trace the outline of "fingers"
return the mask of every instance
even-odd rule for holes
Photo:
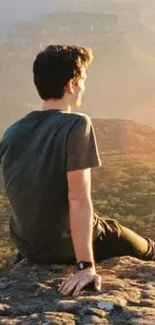
[[[78,281],[72,279],[68,279],[68,280],[63,281],[58,290],[62,295],[68,295],[72,290],[73,292],[73,290],[77,284]]]
[[[100,275],[96,275],[94,279],[95,289],[98,291],[100,291],[102,286],[102,282],[101,277]]]
[[[64,280],[59,287],[58,291],[61,291],[67,282],[68,280],[69,279],[65,280]]]
[[[87,278],[86,278],[78,282],[78,284],[77,284],[75,289],[73,293],[73,296],[78,296],[79,295],[81,290],[88,284],[93,280],[89,278],[89,277]]]
[[[82,280],[78,280],[78,279],[76,280],[73,278],[69,279],[68,279],[64,281],[63,281],[58,290],[62,295],[67,295],[73,291],[74,289],[73,296],[75,296],[79,295],[82,288],[87,285],[90,281],[89,277]],[[76,288],[74,291],[75,286]]]

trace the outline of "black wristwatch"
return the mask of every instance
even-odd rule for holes
[[[86,261],[81,261],[77,263],[77,267],[79,271],[83,270],[87,268],[93,267],[93,263],[89,261],[90,262]]]

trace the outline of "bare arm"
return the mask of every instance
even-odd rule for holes
[[[92,245],[93,229],[93,207],[91,197],[91,175],[89,167],[88,169],[85,169],[68,172],[67,176],[68,178],[69,199],[70,213],[70,222],[72,238],[76,257],[77,261],[89,261],[94,262]]]
[[[73,296],[79,295],[81,291],[88,283],[94,282],[96,290],[101,290],[101,276],[97,274],[94,265],[93,249],[92,245],[93,237],[93,209],[91,197],[91,179],[90,168],[96,167],[101,165],[95,136],[91,120],[88,116],[80,115],[77,119],[67,138],[67,169],[68,191],[70,214],[70,225],[74,249],[77,261],[91,261],[94,267],[90,267],[76,273],[62,282],[58,291],[63,295],[67,295],[73,291]]]
[[[69,199],[70,209],[70,220],[71,230],[74,248],[77,261],[93,261],[92,237],[93,229],[93,210],[90,192],[90,169],[82,169],[84,170],[79,170],[68,172]],[[68,295],[73,290],[73,296],[79,295],[82,289],[88,284],[92,282],[94,283],[96,290],[101,291],[101,276],[97,274],[94,266],[89,268],[79,271],[73,276],[64,280],[61,284],[59,288],[59,292],[63,295]]]

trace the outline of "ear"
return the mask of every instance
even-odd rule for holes
[[[70,79],[65,88],[68,93],[73,94],[74,94],[74,82],[72,78],[71,81]]]

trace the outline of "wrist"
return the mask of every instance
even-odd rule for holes
[[[78,271],[81,271],[88,268],[93,268],[95,271],[95,266],[94,262],[90,261],[80,261],[77,263],[77,267]]]

